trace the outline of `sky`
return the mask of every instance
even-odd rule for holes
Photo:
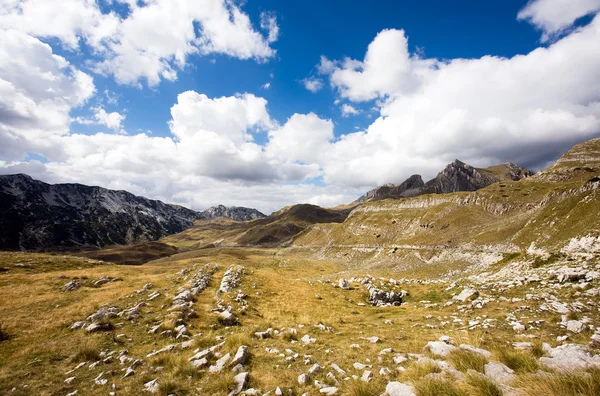
[[[62,0],[59,8],[54,0],[0,0],[0,174],[25,173],[48,183],[79,183],[118,189],[200,210],[218,204],[253,207],[267,213],[295,203],[310,203],[328,207],[351,202],[366,191],[384,183],[400,183],[414,173],[428,180],[456,158],[480,168],[509,161],[539,171],[575,144],[600,135],[600,0],[465,1],[421,0],[390,1],[170,0]]]

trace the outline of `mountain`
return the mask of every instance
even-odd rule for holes
[[[597,235],[600,231],[600,138],[574,146],[554,164],[532,176],[517,180],[526,173],[511,166],[505,168],[516,180],[505,180],[474,191],[461,191],[440,195],[421,195],[398,200],[384,200],[367,202],[355,208],[342,224],[316,224],[293,241],[295,249],[318,249],[320,259],[336,259],[342,256],[346,261],[345,265],[381,265],[387,268],[399,265],[412,268],[427,266],[428,270],[445,271],[458,270],[468,264],[484,266],[500,254],[522,254],[540,249],[557,255],[574,240]],[[492,171],[464,174],[464,165],[450,166],[435,179],[426,184],[426,188],[454,189],[472,187],[484,184]],[[462,184],[466,180],[472,184]]]
[[[284,208],[265,217],[245,222],[236,222],[229,219],[200,220],[191,227],[183,232],[164,238],[161,242],[179,247],[186,250],[191,250],[199,248],[217,246],[250,246],[277,247],[289,245],[297,235],[310,228],[311,225],[321,223],[342,223],[349,214],[350,210],[340,210],[326,209],[312,204],[298,204]]]
[[[484,168],[476,168],[458,160],[451,163],[433,179],[424,184],[420,175],[412,175],[400,185],[387,184],[369,191],[352,203],[359,204],[372,201],[403,198],[427,194],[438,194],[465,191],[475,191],[500,181],[512,180],[516,181],[533,175],[532,171],[510,163]]]
[[[121,245],[158,239],[167,235],[180,232],[191,226],[201,215],[197,212],[180,206],[140,197],[124,191],[116,191],[98,187],[92,187],[79,184],[49,184],[35,180],[26,175],[0,175],[0,249],[24,250],[49,248],[100,247],[117,244]]]
[[[245,221],[257,219],[266,217],[267,216],[255,209],[251,208],[231,206],[232,207],[227,207],[223,205],[218,205],[209,208],[201,212],[202,218],[207,219],[213,219],[221,217],[225,218],[229,218],[233,220],[240,221]]]

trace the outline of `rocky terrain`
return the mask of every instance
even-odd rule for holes
[[[552,166],[526,179],[497,182],[480,190],[367,202],[345,213],[302,204],[286,208],[265,218],[238,223],[230,219],[199,220],[193,227],[157,242],[176,251],[133,268],[79,256],[13,252],[0,253],[0,394],[19,395],[256,395],[372,395],[383,396],[600,395],[600,138],[574,147]]]
[[[180,206],[140,197],[124,191],[117,191],[77,184],[47,184],[22,174],[16,175],[0,175],[0,249],[23,250],[88,248],[100,248],[111,245],[125,245],[156,240],[168,235],[180,232],[190,227],[196,219],[225,217],[240,221],[264,217],[258,210],[249,208],[217,206],[198,212]]]
[[[456,159],[434,178],[425,184],[420,175],[413,175],[399,185],[387,184],[372,190],[356,200],[353,204],[357,204],[386,199],[396,199],[428,194],[440,194],[464,191],[475,191],[501,181],[517,181],[532,176],[533,172],[511,163],[481,169],[473,167]]]
[[[202,218],[206,219],[225,218],[229,218],[236,221],[245,221],[257,219],[266,217],[267,216],[255,209],[242,207],[234,207],[236,206],[227,207],[222,205],[218,205],[209,208],[201,212]]]

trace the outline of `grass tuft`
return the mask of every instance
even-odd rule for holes
[[[415,388],[417,396],[467,396],[466,392],[453,383],[448,381],[437,379],[431,379],[429,378],[418,381],[415,385]]]
[[[474,391],[473,393],[477,394],[479,396],[502,396],[503,394],[501,389],[489,378],[482,375],[478,375],[472,374],[467,376],[466,383],[472,387]]]
[[[100,360],[100,355],[98,351],[95,347],[88,345],[83,345],[76,352],[71,359],[72,362],[92,361],[96,361]]]
[[[351,381],[348,385],[344,390],[344,394],[350,396],[376,396],[381,395],[384,390],[380,384],[371,382],[372,383],[367,383],[360,381]]]
[[[589,396],[593,396],[600,395],[600,369],[592,369],[587,372],[563,374],[558,373],[548,374],[542,376],[534,375],[523,377],[519,383],[521,387],[521,394],[527,396],[537,396],[541,395],[548,396],[562,396],[566,395]]]
[[[452,351],[448,357],[449,362],[458,370],[464,372],[468,371],[469,369],[473,370],[484,373],[484,367],[488,362],[488,360],[480,354],[470,351],[460,349]]]
[[[506,349],[501,349],[499,352],[500,361],[513,370],[518,373],[531,373],[536,372],[539,368],[539,364],[537,360],[534,356],[527,352],[523,351]]]
[[[415,381],[429,374],[434,373],[440,373],[441,371],[438,365],[431,361],[428,360],[421,363],[415,362],[411,363],[407,369],[402,375],[408,379]]]

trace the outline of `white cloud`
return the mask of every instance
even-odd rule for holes
[[[268,90],[270,88],[271,84],[272,83],[268,82],[264,84],[260,87],[264,90]]]
[[[347,104],[343,104],[341,107],[342,116],[344,117],[348,117],[353,115],[357,115],[361,112],[351,105]]]
[[[27,152],[53,147],[57,138],[69,133],[70,113],[71,109],[82,105],[93,95],[95,88],[91,77],[73,67],[63,58],[52,53],[52,48],[37,39],[15,30],[0,30],[1,39],[0,44],[0,155],[5,159],[21,159]]]
[[[359,69],[352,60],[340,61],[331,75],[332,83],[339,88],[341,96],[359,100],[380,98],[380,115],[365,131],[345,135],[332,145],[323,168],[326,183],[349,186],[374,185],[390,182],[399,182],[415,172],[430,177],[456,157],[479,167],[509,161],[537,168],[554,159],[575,143],[600,135],[600,17],[596,16],[590,24],[577,30],[546,48],[538,48],[527,54],[507,58],[488,56],[476,59],[455,59],[444,62],[433,59],[421,60],[408,53],[403,32],[385,31],[379,34],[369,47],[366,58]],[[389,52],[386,59],[394,59],[395,66],[380,57],[386,47]]]
[[[332,120],[323,120],[313,113],[307,114],[294,114],[282,127],[269,131],[269,141],[266,147],[266,152],[271,155],[280,159],[284,162],[293,162],[297,161],[307,164],[317,164],[322,163],[330,142],[334,137],[334,126]]]
[[[103,125],[110,129],[117,131],[121,131],[122,123],[125,120],[126,116],[117,112],[113,112],[107,113],[104,108],[98,107],[93,108],[94,112],[94,116],[97,122],[101,125]]]
[[[301,81],[305,88],[310,91],[314,93],[315,93],[322,89],[323,85],[323,84],[322,80],[315,77],[310,77],[306,78]]]
[[[547,41],[563,33],[572,26],[577,19],[584,16],[596,13],[600,10],[600,0],[532,0],[519,12],[517,18],[520,20],[526,20],[530,22],[543,32],[542,41]]]
[[[330,75],[331,85],[339,90],[341,96],[352,101],[364,101],[386,96],[392,93],[404,93],[409,94],[414,91],[426,74],[431,72],[432,60],[422,60],[408,52],[408,41],[403,30],[388,29],[380,32],[369,45],[363,62],[347,58],[342,61],[334,62],[322,57],[318,68],[321,73]]]
[[[268,31],[267,41],[270,43],[277,41],[279,34],[279,27],[277,23],[276,17],[271,13],[267,12],[262,12],[260,15],[260,19],[261,29]]]
[[[0,11],[0,26],[11,27],[39,37],[57,37],[67,48],[76,49],[83,40],[91,47],[99,61],[89,61],[95,72],[113,75],[119,83],[138,85],[141,79],[145,79],[149,85],[156,85],[163,79],[171,81],[177,79],[177,71],[185,67],[188,57],[193,54],[223,54],[242,59],[255,59],[262,62],[276,54],[270,46],[278,37],[278,27],[275,17],[267,14],[263,17],[269,36],[265,37],[254,29],[248,15],[232,2],[220,0],[179,0],[175,3],[170,0],[151,0],[144,2],[126,1],[131,11],[123,18],[113,12],[103,14],[96,0],[65,0],[58,8],[54,2],[43,0],[12,0],[7,4],[6,0]]]

